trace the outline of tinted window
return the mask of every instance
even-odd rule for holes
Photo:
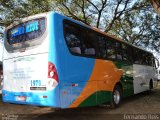
[[[96,57],[96,39],[97,41],[96,33],[94,31],[84,28],[81,26],[74,23],[68,22],[64,22],[65,40],[66,38],[67,45],[69,49],[72,52],[70,53],[74,53],[90,57],[90,56],[92,57]]]
[[[16,26],[15,26],[7,31],[7,35],[8,43],[11,44],[21,43],[22,42],[34,39],[40,36],[44,33],[45,29],[45,18],[39,18],[41,19],[37,19],[33,20],[20,24]]]
[[[142,64],[145,65],[149,65],[149,54],[147,52],[143,51],[142,54],[142,59],[141,57],[142,61]]]
[[[115,46],[115,42],[110,40],[108,40],[106,41],[107,53],[107,58],[114,59],[116,59],[116,55]]]
[[[154,61],[154,59],[152,55],[153,54],[148,53],[147,56],[147,64],[150,66],[152,66],[152,61]]]
[[[84,40],[83,39],[83,44],[84,54],[87,55],[96,56],[96,33],[92,32],[94,31],[88,30],[85,32],[86,36]]]
[[[135,47],[133,53],[134,51],[134,63],[137,64],[141,64],[141,55],[140,57],[141,53],[140,50],[136,48]]]
[[[127,44],[105,35],[99,33],[95,31],[77,24],[66,20],[64,22],[64,29],[65,37],[67,44],[68,47],[71,53],[75,53],[82,56],[87,57],[92,57],[101,59],[105,59],[118,60],[131,63],[133,62],[136,64],[150,65],[154,64],[152,58],[152,54],[149,53],[140,49],[136,48],[131,45]]]
[[[101,58],[106,58],[107,56],[106,43],[106,38],[104,36],[98,35],[97,39],[98,39],[97,43],[98,41],[98,50],[99,48],[98,56]]]
[[[123,58],[124,61],[129,61],[128,56],[127,49],[127,45],[126,44],[122,44],[122,48]]]
[[[154,59],[151,53],[149,53],[146,51],[144,51],[140,49],[134,48],[134,63],[137,64],[145,65],[152,66],[155,64],[154,61]]]
[[[67,44],[69,48],[72,53],[81,54],[82,53],[81,48],[80,32],[80,28],[74,25],[69,24],[65,24],[64,29],[65,27],[65,36]]]
[[[120,42],[116,42],[116,59],[118,60],[122,60],[122,50],[121,43]]]

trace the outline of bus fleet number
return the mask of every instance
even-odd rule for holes
[[[41,80],[31,80],[31,86],[37,87],[41,86]]]

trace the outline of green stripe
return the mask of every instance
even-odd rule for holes
[[[108,102],[112,101],[111,100],[111,96],[112,92],[106,91],[100,91],[96,92],[90,96],[79,105],[79,107],[91,106],[95,106],[98,105]]]
[[[120,83],[122,84],[123,92],[123,96],[125,97],[130,96],[134,94],[133,79],[133,65],[131,64],[127,64],[123,62],[115,62],[116,67],[119,69],[123,69],[124,71],[122,77],[121,76]],[[112,100],[112,92],[108,91],[99,91],[97,92],[96,92],[90,96],[79,105],[79,107],[92,106],[94,106],[109,102]]]
[[[125,97],[130,96],[134,94],[133,79],[133,65],[131,64],[127,64],[123,62],[115,62],[115,66],[116,65],[118,69],[123,69],[124,71],[122,76],[120,80],[121,85],[122,83],[123,91],[123,96]]]

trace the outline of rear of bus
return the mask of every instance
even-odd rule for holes
[[[5,102],[21,104],[29,104],[41,106],[58,106],[58,97],[55,98],[56,94],[58,94],[58,86],[57,88],[58,78],[56,68],[54,64],[49,60],[49,50],[50,38],[54,33],[49,32],[53,22],[51,17],[53,13],[43,13],[45,14],[40,14],[23,19],[18,23],[10,25],[6,30],[6,38],[4,42],[4,55],[3,59],[4,71],[4,76],[3,97],[3,101]],[[54,44],[53,46],[53,52],[54,50]]]

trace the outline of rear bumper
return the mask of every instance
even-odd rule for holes
[[[20,104],[25,104],[39,106],[44,106],[55,107],[55,108],[59,107],[54,100],[53,94],[52,96],[48,93],[50,92],[39,92],[35,93],[29,92],[14,92],[4,91],[3,89],[2,94],[2,98],[3,102],[11,103]],[[25,97],[25,100],[16,99],[20,97]]]

